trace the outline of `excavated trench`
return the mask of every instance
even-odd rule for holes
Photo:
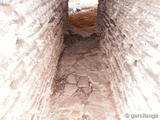
[[[104,55],[101,51],[99,45],[100,37],[96,32],[96,22],[97,10],[96,6],[93,10],[89,10],[85,12],[81,13],[78,11],[73,14],[68,16],[68,25],[67,34],[64,35],[64,43],[65,47],[63,51],[59,60],[57,74],[55,78],[55,84],[54,94],[57,94],[54,97],[54,101],[57,101],[54,104],[55,111],[53,112],[54,116],[53,119],[56,120],[101,120],[120,119],[117,113],[115,103],[111,89],[110,84],[108,77],[107,70],[107,66],[102,59],[105,59]],[[86,9],[88,8],[83,8]]]
[[[98,8],[77,14],[72,14],[68,17],[67,11],[68,7],[68,0],[37,0],[17,1],[19,0],[8,1],[2,0],[0,3],[0,89],[0,120],[128,120],[133,119],[140,120],[144,119],[153,120],[151,119],[160,120],[160,114],[159,110],[160,106],[160,53],[160,33],[159,10],[160,4],[158,0],[130,0],[126,1],[122,0],[99,0]],[[86,8],[82,9],[78,8],[77,12],[86,11]]]
[[[110,82],[107,76],[107,67],[103,61],[104,57],[102,53],[99,48],[99,38],[95,33],[87,37],[83,37],[80,35],[73,33],[72,32],[69,36],[65,36],[65,48],[63,53],[59,61],[58,69],[58,73],[55,80],[56,82],[55,92],[56,96],[54,98],[54,102],[56,99],[55,108],[53,120],[57,120],[61,119],[76,120],[108,120],[113,118],[115,119],[119,119],[116,111],[115,104],[110,86]]]

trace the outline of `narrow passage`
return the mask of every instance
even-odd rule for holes
[[[103,62],[103,55],[98,47],[98,37],[95,33],[88,37],[83,38],[81,35],[75,34],[70,31],[70,35],[65,36],[65,44],[66,46],[59,63],[58,73],[56,79],[56,91],[54,108],[54,116],[53,120],[110,120],[116,118],[114,102],[112,98],[112,93],[110,87],[110,83],[108,79],[107,70],[107,66]]]

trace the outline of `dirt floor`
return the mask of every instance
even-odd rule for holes
[[[54,107],[53,112],[53,116],[52,120],[119,120],[116,113],[115,105],[110,85],[110,82],[106,73],[109,73],[106,65],[103,61],[105,57],[99,48],[99,38],[95,33],[87,37],[83,37],[77,34],[71,33],[67,36],[65,36],[64,40],[65,47],[64,51],[60,58],[58,67],[58,71],[57,75],[55,79],[55,93],[53,97],[53,101],[54,101],[53,105]]]

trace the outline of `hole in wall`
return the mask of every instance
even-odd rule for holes
[[[75,31],[80,34],[80,33],[84,34],[93,33],[95,31],[96,27],[97,8],[98,4],[98,0],[69,0],[68,3],[68,24],[69,28],[73,30],[75,33]]]

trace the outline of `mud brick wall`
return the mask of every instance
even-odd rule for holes
[[[0,120],[51,120],[51,115],[50,98],[54,84],[53,80],[56,70],[57,63],[60,53],[62,49],[63,37],[63,0],[0,0]]]
[[[122,119],[124,119],[122,114],[127,113],[142,113],[140,112],[149,113],[159,113],[160,103],[160,49],[160,21],[159,23],[160,16],[159,12],[160,4],[160,0],[110,0],[99,0],[99,12],[97,20],[98,21],[97,26],[99,31],[101,35],[101,41],[100,45],[102,50],[106,56],[104,60],[110,71],[110,75],[107,77],[110,79],[113,93],[118,112]]]

